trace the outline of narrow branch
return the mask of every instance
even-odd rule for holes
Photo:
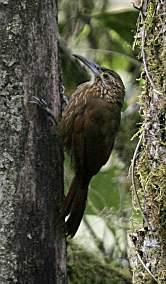
[[[84,216],[84,221],[87,228],[88,228],[89,232],[91,235],[97,247],[104,257],[106,256],[106,254],[104,246],[103,240],[100,239],[92,228],[91,225],[90,225],[88,220],[86,216]]]

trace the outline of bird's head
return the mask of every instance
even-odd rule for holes
[[[119,75],[115,72],[107,68],[99,66],[99,65],[80,55],[73,54],[74,57],[79,60],[90,69],[93,75],[94,81],[94,82],[98,82],[102,84],[107,88],[108,88],[112,85],[117,84],[120,86],[124,87],[123,84],[123,83]]]

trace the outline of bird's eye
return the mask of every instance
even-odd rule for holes
[[[106,73],[103,73],[103,78],[108,79],[109,77],[110,76]]]

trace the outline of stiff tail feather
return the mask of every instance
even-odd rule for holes
[[[65,199],[64,204],[63,212],[65,217],[69,215],[69,216],[66,222],[66,234],[72,237],[74,236],[77,231],[83,216],[85,210],[87,197],[88,190],[88,186],[89,182],[80,182],[80,181],[79,177],[75,176],[72,182],[68,193]]]
[[[78,183],[77,176],[75,176],[72,181],[68,192],[66,197],[65,198],[63,206],[63,211],[62,209],[63,215],[64,217],[68,216],[70,212],[72,203],[75,195],[76,194],[77,186]]]

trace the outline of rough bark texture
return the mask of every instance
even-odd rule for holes
[[[165,131],[166,90],[165,69],[166,64],[165,41],[165,20],[166,8],[165,1],[159,0],[143,1],[139,19],[136,41],[140,49],[140,54],[143,64],[143,70],[141,80],[143,86],[141,95],[139,99],[140,106],[140,110],[143,120],[141,131],[140,145],[136,161],[136,173],[139,183],[139,185],[137,189],[145,221],[142,229],[135,232],[133,240],[135,254],[134,265],[134,272],[133,283],[166,283],[166,179],[166,164]]]
[[[61,103],[59,89],[57,22],[57,8],[55,0],[20,0],[0,0],[0,90],[1,94],[0,103],[0,115],[1,119],[0,128],[0,223],[0,284],[13,283],[39,283],[43,284],[54,283],[66,283],[66,258],[63,221],[58,219],[60,207],[63,196],[63,157],[60,139],[53,130],[45,114],[37,107],[28,103],[33,95],[47,100],[58,120],[61,110]]]

